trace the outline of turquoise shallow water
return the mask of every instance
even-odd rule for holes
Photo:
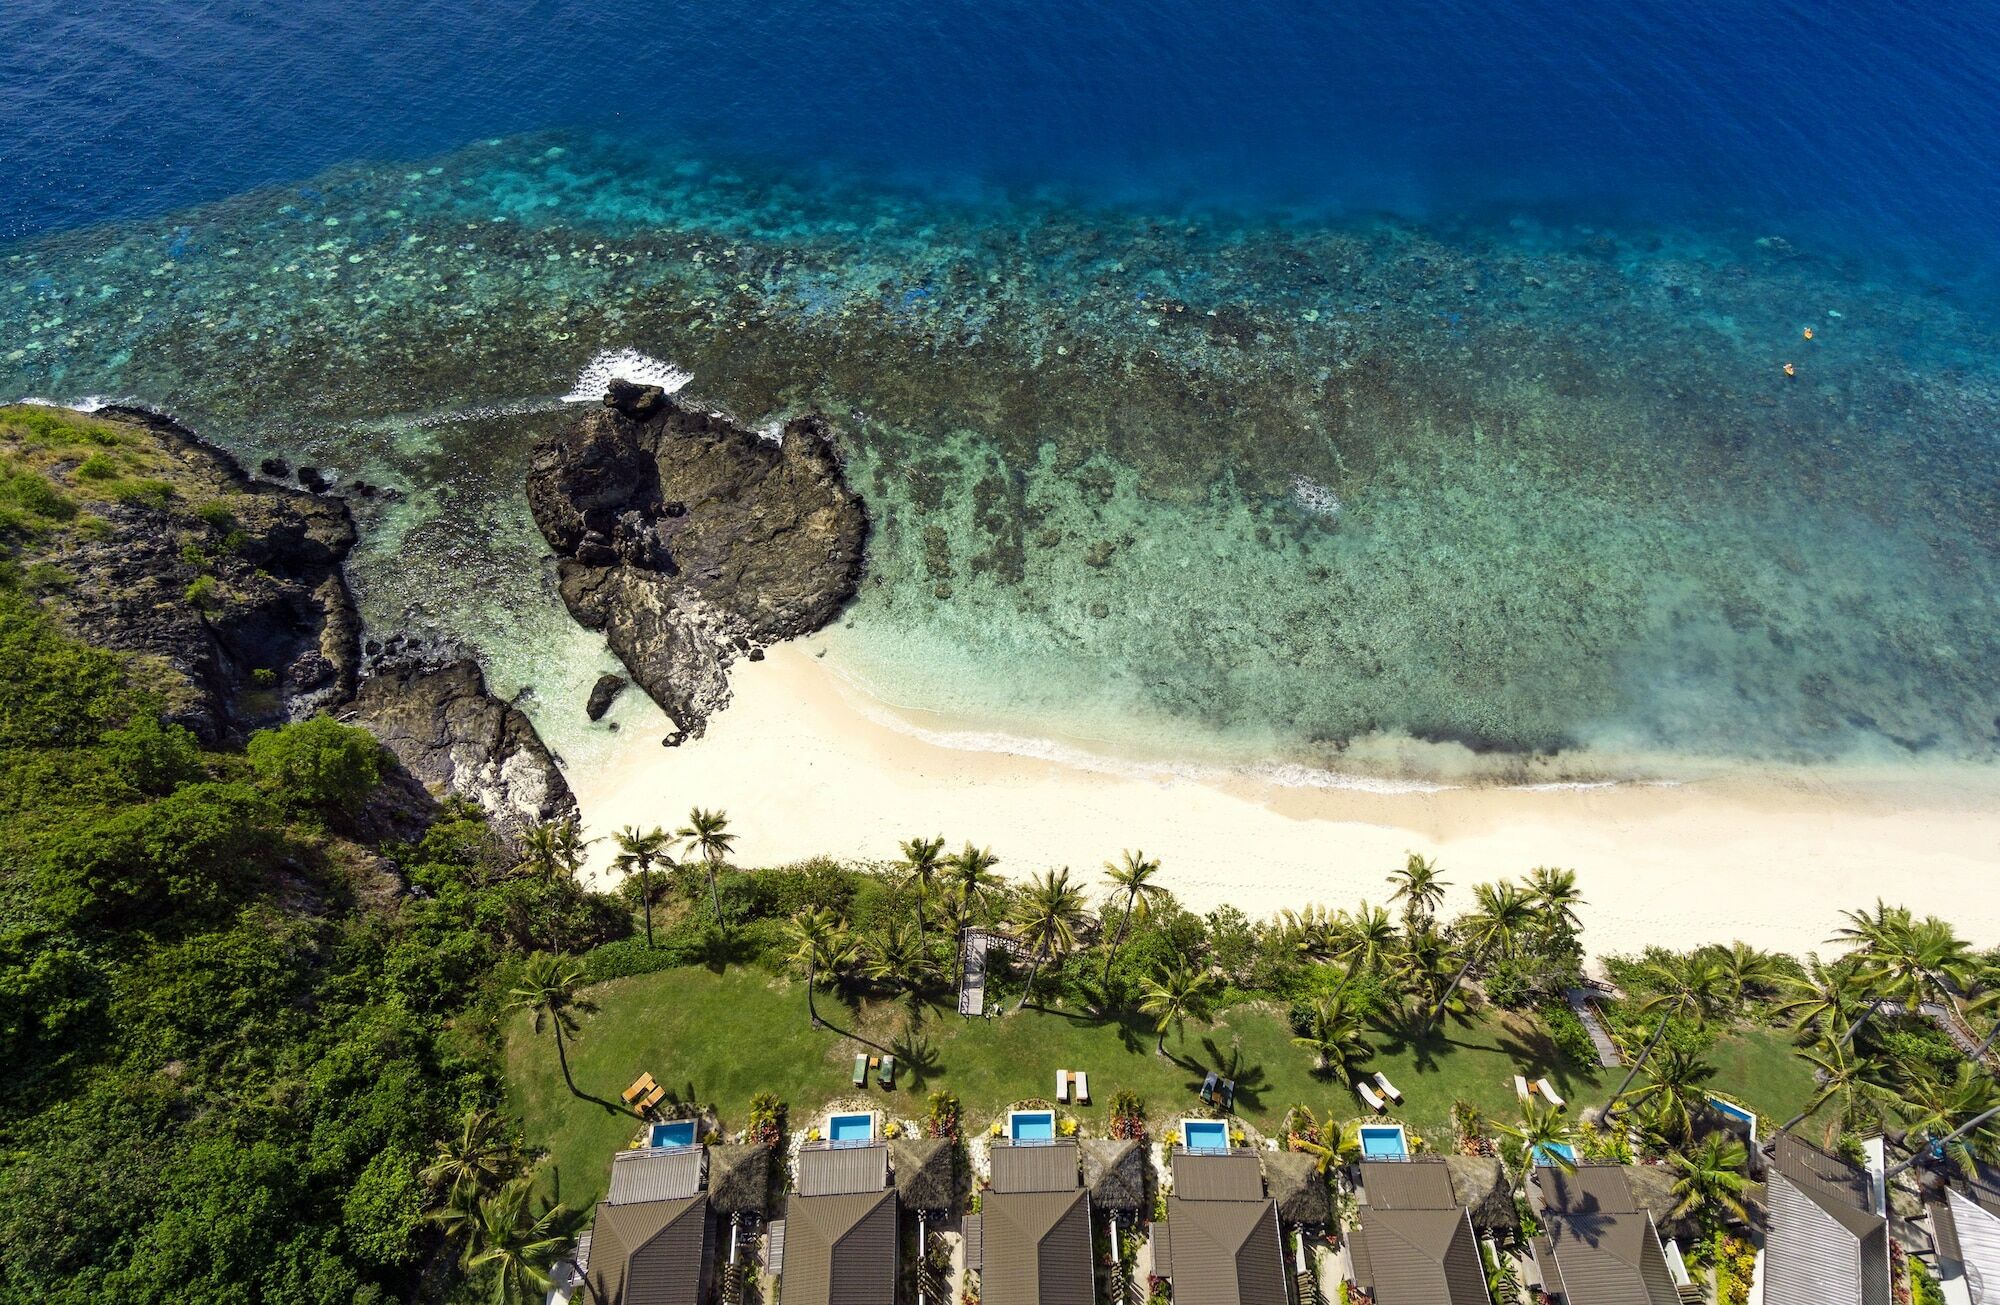
[[[829,412],[878,526],[863,596],[826,643],[842,670],[890,701],[1016,735],[1064,734],[1123,751],[1348,769],[1521,771],[1520,756],[1558,756],[1535,774],[1628,773],[1690,760],[1990,760],[2000,679],[2000,507],[1994,329],[1945,293],[1744,230],[1268,217],[1090,208],[1036,195],[952,202],[825,177],[762,176],[574,135],[499,140],[420,164],[358,166],[197,209],[0,248],[0,394],[137,398],[169,409],[252,460],[271,452],[392,491],[357,503],[369,533],[352,573],[371,622],[451,633],[478,647],[567,753],[589,752],[581,695],[607,658],[563,617],[519,488],[528,444],[564,417],[558,398],[601,350],[631,347],[691,372],[685,395],[759,424],[813,406]]]

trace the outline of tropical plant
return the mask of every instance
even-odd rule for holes
[[[482,1194],[497,1185],[518,1163],[518,1154],[498,1115],[490,1109],[481,1107],[468,1110],[457,1134],[435,1141],[432,1159],[419,1176],[432,1188],[453,1191],[463,1187]]]
[[[1100,982],[1108,986],[1112,966],[1135,913],[1143,920],[1152,904],[1165,895],[1165,888],[1150,881],[1161,868],[1159,861],[1146,859],[1142,851],[1126,850],[1119,864],[1105,862],[1105,869],[1116,894],[1123,893],[1124,900],[1120,923],[1109,945]]]
[[[1566,1170],[1575,1168],[1570,1153],[1576,1146],[1576,1133],[1567,1116],[1553,1106],[1530,1100],[1523,1103],[1523,1114],[1518,1122],[1511,1124],[1495,1122],[1496,1129],[1519,1144],[1522,1158],[1519,1168],[1524,1180],[1535,1164],[1553,1164]]]
[[[1969,1177],[1977,1176],[1977,1161],[2000,1162],[2000,1120],[2000,1085],[1979,1066],[1963,1061],[1950,1081],[1921,1079],[1905,1090],[1901,1112],[1908,1129],[1910,1145],[1917,1158],[1949,1159]]]
[[[1712,948],[1728,995],[1727,1000],[1731,1009],[1740,1009],[1746,999],[1770,994],[1777,991],[1784,976],[1774,955],[1738,940],[1724,948],[1719,946]]]
[[[915,999],[932,977],[930,960],[906,920],[898,915],[884,920],[881,927],[868,935],[864,951],[863,971],[872,980]]]
[[[651,910],[653,899],[650,871],[655,864],[673,865],[669,850],[673,839],[664,829],[657,827],[643,832],[635,826],[627,825],[614,836],[619,851],[613,862],[614,868],[627,875],[640,874],[647,946],[653,949],[654,939]]]
[[[1778,1128],[1778,1133],[1786,1133],[1827,1104],[1838,1100],[1842,1128],[1851,1129],[1861,1126],[1873,1114],[1867,1106],[1887,1106],[1901,1100],[1901,1094],[1879,1081],[1880,1067],[1872,1059],[1859,1054],[1843,1027],[1831,1026],[1812,1045],[1799,1053],[1813,1068],[1817,1089],[1800,1111]]]
[[[1338,918],[1335,958],[1346,962],[1350,978],[1361,972],[1376,973],[1397,947],[1399,934],[1387,911],[1363,901],[1353,914],[1342,913]]]
[[[815,1028],[821,1024],[814,1005],[814,990],[822,975],[836,979],[843,967],[852,963],[857,955],[856,945],[845,923],[828,907],[812,907],[797,913],[786,922],[783,935],[792,948],[789,959],[805,973],[809,1020]]]
[[[550,880],[563,876],[573,877],[582,866],[588,845],[596,840],[582,838],[578,820],[569,818],[558,821],[545,821],[529,826],[520,836],[522,859],[518,869],[531,870]]]
[[[1016,1010],[1024,1008],[1042,964],[1048,959],[1065,954],[1074,948],[1084,915],[1082,893],[1071,881],[1069,869],[1065,867],[1058,871],[1046,871],[1030,880],[1015,905],[1014,920],[1017,932],[1032,948],[1031,968]]]
[[[1875,1008],[1855,976],[1855,965],[1845,960],[1824,964],[1816,953],[1808,955],[1801,975],[1780,979],[1781,990],[1788,994],[1772,1008],[1779,1017],[1789,1019],[1798,1030],[1840,1028],[1843,1041],[1851,1041],[1874,1015]]]
[[[944,863],[942,855],[944,844],[943,837],[927,838],[919,836],[900,843],[901,859],[897,865],[904,884],[911,893],[917,930],[918,951],[928,954],[927,939],[925,933],[925,915]]]
[[[688,824],[677,831],[677,836],[701,857],[706,869],[715,921],[719,927],[722,923],[716,869],[733,848],[735,836],[727,832],[728,821],[726,812],[695,807],[691,811]]]
[[[1341,1125],[1331,1118],[1321,1121],[1308,1105],[1300,1103],[1289,1107],[1285,1119],[1289,1150],[1312,1157],[1317,1172],[1323,1177],[1341,1165],[1360,1159],[1359,1124]]]
[[[1705,1233],[1712,1233],[1725,1218],[1747,1223],[1749,1216],[1745,1204],[1747,1150],[1742,1141],[1724,1132],[1707,1133],[1692,1149],[1671,1151],[1667,1160],[1675,1175],[1672,1190],[1677,1202],[1672,1213],[1677,1217],[1693,1215]]]
[[[1405,865],[1399,870],[1391,872],[1387,878],[1394,887],[1390,900],[1401,903],[1405,932],[1414,932],[1435,918],[1436,909],[1442,904],[1448,884],[1434,861],[1413,852],[1407,855]]]
[[[1176,956],[1169,965],[1142,982],[1140,1009],[1154,1018],[1157,1037],[1155,1054],[1166,1057],[1165,1036],[1170,1029],[1178,1033],[1187,1018],[1205,1018],[1209,1001],[1215,991],[1216,979],[1204,970],[1189,963],[1185,957]]]
[[[1576,908],[1584,904],[1573,870],[1550,867],[1536,867],[1529,874],[1525,888],[1526,894],[1544,929],[1576,934],[1583,928]]]
[[[1714,1067],[1686,1048],[1675,1046],[1669,1048],[1649,1065],[1647,1082],[1630,1096],[1632,1105],[1649,1107],[1652,1127],[1675,1145],[1685,1144],[1694,1134],[1698,1117],[1708,1111],[1706,1083],[1716,1075]]]
[[[1320,995],[1309,1008],[1305,1030],[1291,1040],[1315,1054],[1315,1072],[1344,1083],[1351,1078],[1354,1068],[1372,1057],[1375,1049],[1365,1037],[1362,1019],[1350,1004],[1345,986],[1340,989]]]
[[[1605,1119],[1613,1118],[1633,1080],[1645,1068],[1670,1023],[1677,1019],[1690,1019],[1702,1027],[1723,1007],[1724,976],[1714,956],[1698,951],[1687,955],[1650,960],[1641,966],[1641,973],[1655,991],[1638,1005],[1640,1013],[1660,1015],[1654,1031],[1605,1108]]]
[[[1495,952],[1505,955],[1511,951],[1519,934],[1530,925],[1535,915],[1532,900],[1516,885],[1502,882],[1482,884],[1475,887],[1476,910],[1464,923],[1466,957],[1458,972],[1438,999],[1428,1018],[1429,1027],[1435,1028],[1441,1021],[1452,997],[1474,967]]]
[[[470,1275],[492,1274],[494,1286],[491,1298],[497,1305],[521,1305],[542,1299],[550,1289],[550,1270],[568,1244],[572,1213],[569,1208],[539,1194],[535,1175],[523,1175],[480,1200],[469,1211],[458,1207],[445,1222],[466,1237],[460,1262]]]
[[[581,1096],[572,1077],[566,1054],[566,1037],[574,1037],[580,1030],[580,1015],[595,1010],[594,1004],[581,994],[584,972],[582,966],[558,954],[538,952],[529,956],[523,964],[520,983],[510,991],[509,1008],[530,1012],[534,1033],[541,1034],[545,1024],[552,1028],[561,1069],[565,1082],[573,1094]]]
[[[1326,907],[1315,904],[1308,904],[1297,910],[1286,908],[1279,913],[1279,937],[1302,959],[1310,961],[1331,960],[1338,953],[1341,927],[1340,916]]]

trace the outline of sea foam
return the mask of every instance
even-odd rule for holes
[[[629,348],[599,352],[579,373],[574,388],[562,398],[566,402],[596,402],[604,397],[612,380],[619,379],[636,384],[657,386],[667,393],[676,393],[692,380],[691,373],[671,363]]]

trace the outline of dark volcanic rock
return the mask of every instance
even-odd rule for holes
[[[727,701],[726,667],[742,651],[813,631],[828,623],[853,594],[861,577],[868,520],[860,498],[846,486],[824,422],[816,416],[793,420],[775,444],[725,419],[680,404],[656,388],[614,382],[602,407],[589,411],[574,429],[538,444],[528,480],[529,501],[538,525],[558,557],[559,589],[572,615],[587,628],[600,629],[634,678],[690,737],[700,733],[708,716]]]
[[[477,801],[503,836],[514,837],[527,825],[575,815],[576,802],[551,755],[522,711],[489,695],[477,662],[465,658],[439,667],[418,662],[381,668],[364,681],[352,706],[351,720],[368,728],[392,751],[407,770],[428,787]]]
[[[98,511],[109,529],[79,538],[62,556],[62,565],[77,581],[51,603],[77,635],[100,646],[141,655],[152,667],[169,716],[210,741],[233,738],[351,697],[357,681],[359,623],[339,568],[356,537],[344,503],[248,479],[233,460],[164,417],[133,409],[106,409],[97,417],[144,429],[165,459],[166,495],[105,504]]]
[[[618,696],[630,682],[626,677],[609,673],[600,676],[593,686],[588,698],[586,709],[590,721],[598,721],[604,716]]]

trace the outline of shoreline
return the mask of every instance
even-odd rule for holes
[[[1201,912],[1229,902],[1255,919],[1312,902],[1340,908],[1387,900],[1386,876],[1411,850],[1436,857],[1452,886],[1443,913],[1470,908],[1472,884],[1550,864],[1575,869],[1583,895],[1584,940],[1592,956],[1735,940],[1799,954],[1822,947],[1844,911],[1885,899],[1949,918],[1976,946],[2000,942],[2000,901],[1989,889],[2000,868],[2000,776],[1973,767],[1909,774],[1788,769],[1670,783],[1448,788],[1290,786],[1264,775],[1070,757],[1059,744],[1046,756],[945,746],[938,733],[866,697],[815,657],[809,641],[772,647],[764,661],[731,668],[732,701],[698,740],[663,749],[650,701],[615,711],[625,727],[569,775],[589,835],[604,836],[627,824],[678,826],[692,804],[728,810],[742,863],[775,865],[823,854],[850,861],[894,861],[900,839],[933,834],[992,847],[1010,878],[1067,864],[1095,898],[1103,886],[1101,863],[1135,847],[1162,861],[1161,880],[1187,908]],[[588,872],[601,878],[612,854],[606,843],[595,844]]]

